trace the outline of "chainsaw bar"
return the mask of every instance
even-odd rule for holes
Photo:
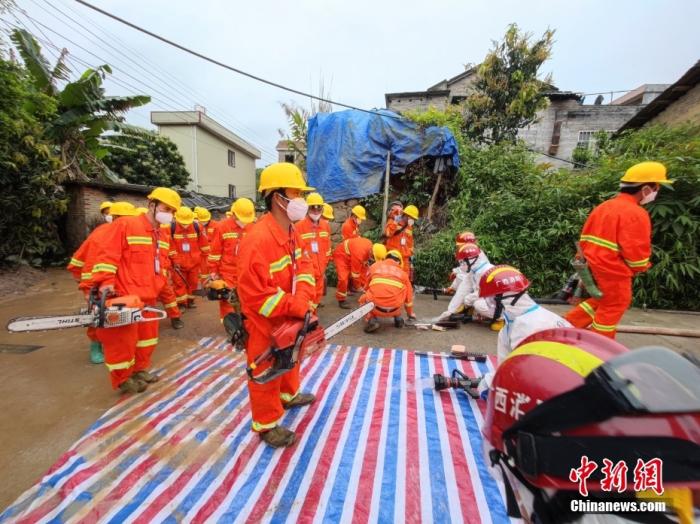
[[[20,317],[10,320],[6,327],[9,332],[23,332],[42,331],[59,329],[90,326],[94,324],[95,319],[94,315],[88,314],[80,314],[76,315],[52,316]]]
[[[324,329],[326,341],[342,331],[362,318],[374,309],[374,303],[368,302],[337,321],[328,327]]]

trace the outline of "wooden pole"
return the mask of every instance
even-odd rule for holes
[[[695,338],[700,338],[700,330],[688,329],[681,329],[651,326],[619,325],[617,328],[617,332],[624,333],[631,333],[655,335],[660,335],[675,336]]]
[[[391,154],[389,150],[387,153],[386,167],[384,189],[383,213],[382,218],[382,234],[384,234],[386,224],[388,207],[388,203],[390,180],[390,172]]]
[[[436,200],[443,174],[443,170],[438,173],[438,176],[429,204],[426,217],[427,221],[431,221],[433,210]]]

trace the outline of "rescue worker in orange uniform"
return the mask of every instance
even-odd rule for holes
[[[621,179],[620,191],[617,195],[594,208],[583,227],[580,239],[581,249],[598,288],[603,294],[601,299],[590,298],[582,302],[568,312],[565,318],[574,326],[581,328],[589,327],[593,331],[610,338],[615,338],[617,325],[632,302],[632,280],[634,275],[647,271],[651,266],[651,221],[648,213],[643,206],[654,201],[661,185],[672,184],[667,178],[665,165],[657,162],[642,162],[629,168]]]
[[[328,221],[322,219],[324,201],[322,197],[319,193],[311,193],[306,197],[306,202],[309,207],[308,215],[294,226],[301,236],[304,249],[309,253],[313,263],[316,286],[315,304],[320,305],[324,290],[324,279],[325,273],[328,263],[328,252],[330,249],[330,237],[331,233]]]
[[[406,208],[394,215],[393,220],[389,220],[386,225],[384,234],[386,238],[385,245],[389,251],[394,250],[398,251],[402,256],[401,268],[408,273],[410,269],[410,260],[413,255],[414,248],[413,231],[413,226],[419,215],[417,207],[409,204]]]
[[[303,249],[301,239],[293,224],[303,219],[308,211],[302,193],[314,189],[307,186],[299,168],[290,163],[275,163],[262,170],[258,191],[263,194],[268,212],[252,227],[241,243],[238,280],[238,293],[245,319],[244,324],[248,337],[245,347],[249,364],[271,347],[273,331],[288,319],[303,319],[313,308],[315,284],[311,259]],[[292,446],[296,439],[296,433],[278,424],[286,409],[311,404],[315,399],[315,395],[300,392],[299,363],[292,370],[264,384],[247,381],[252,413],[252,429],[260,434],[262,440],[272,447]],[[256,371],[264,372],[272,363],[258,365]]]
[[[213,233],[208,259],[209,279],[214,280],[224,279],[226,287],[232,290],[236,289],[238,285],[238,273],[237,269],[240,252],[240,245],[246,233],[256,218],[254,204],[249,198],[239,198],[231,205],[231,216],[219,222]],[[220,319],[224,319],[225,315],[234,311],[233,306],[226,300],[219,300]]]
[[[343,241],[336,246],[333,254],[333,258],[336,268],[338,281],[336,291],[336,297],[339,307],[343,309],[352,309],[351,305],[347,303],[347,299],[349,284],[353,291],[362,291],[366,281],[368,265],[372,249],[372,243],[369,239],[362,237],[355,237]]]
[[[92,278],[102,294],[121,296],[136,295],[146,306],[155,306],[161,284],[158,277],[161,271],[158,242],[161,235],[159,224],[172,222],[174,212],[180,207],[181,199],[177,192],[167,188],[158,187],[148,195],[148,213],[138,216],[121,218],[111,227],[101,244],[92,272]],[[113,388],[125,393],[143,392],[149,383],[156,382],[159,378],[148,371],[151,365],[151,356],[158,342],[158,321],[135,323],[119,327],[98,329],[97,336],[103,346],[106,365],[109,369]],[[144,312],[144,316],[150,316],[149,312]]]
[[[376,243],[373,247],[373,254],[375,262],[369,269],[367,280],[367,291],[360,297],[358,304],[373,302],[376,308],[365,317],[366,323],[364,330],[367,334],[376,331],[381,327],[378,317],[393,318],[395,327],[403,327],[404,321],[401,315],[401,308],[405,307],[408,318],[415,320],[413,309],[413,289],[406,273],[400,268],[401,254],[395,250],[387,252],[385,246]]]
[[[158,242],[161,270],[157,277],[161,287],[158,296],[158,301],[162,304],[174,330],[181,329],[185,326],[181,317],[182,313],[178,307],[177,298],[171,281],[173,270],[170,256],[171,236],[171,224],[161,224],[159,238]],[[137,215],[148,213],[148,209],[144,208],[137,208]]]
[[[92,268],[106,234],[114,221],[124,216],[132,216],[136,215],[135,207],[129,202],[109,202],[109,212],[110,220],[97,226],[85,240],[73,255],[67,268],[79,284],[78,288],[82,291],[87,299],[94,284],[92,277]],[[90,340],[90,359],[92,363],[97,364],[104,363],[103,348],[97,337],[97,331],[95,327],[87,327],[87,335]]]
[[[178,304],[181,308],[194,308],[195,292],[199,285],[201,261],[203,254],[208,248],[208,243],[206,235],[199,224],[194,224],[194,211],[183,205],[175,214],[175,222],[171,229],[170,254],[173,266],[173,282]]]
[[[200,283],[204,283],[207,279],[209,274],[208,265],[208,257],[212,240],[214,238],[216,229],[220,222],[212,219],[211,213],[208,209],[198,206],[193,209],[195,216],[195,221],[199,224],[201,233],[202,231],[207,239],[207,246],[202,249],[202,254],[200,268]]]
[[[366,211],[364,207],[360,205],[355,205],[351,210],[351,214],[342,225],[341,230],[341,235],[343,240],[358,237],[360,236],[359,226],[366,218]]]

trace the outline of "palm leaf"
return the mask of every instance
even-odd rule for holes
[[[55,88],[52,82],[52,72],[49,64],[45,57],[41,54],[41,47],[33,36],[25,30],[21,29],[15,29],[11,35],[11,39],[15,45],[24,63],[32,78],[34,86],[41,91],[51,95],[55,95]]]

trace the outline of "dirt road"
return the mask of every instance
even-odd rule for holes
[[[106,410],[114,404],[119,396],[110,388],[105,366],[90,364],[88,357],[88,342],[82,329],[68,330],[31,334],[0,334],[0,425],[3,429],[0,450],[0,508],[4,508],[41,477],[59,456]],[[470,350],[494,353],[496,335],[484,326],[467,325],[449,333],[421,332],[411,328],[396,329],[389,323],[378,332],[370,335],[363,333],[361,324],[356,324],[335,338],[331,342],[353,346],[386,347],[447,352],[452,344],[465,344]],[[0,297],[0,325],[4,326],[10,318],[22,315],[36,315],[77,311],[82,304],[82,299],[69,275],[60,269],[46,272],[46,278],[23,295]],[[158,345],[154,358],[156,366],[187,348],[192,347],[201,337],[223,335],[219,321],[217,304],[201,299],[197,309],[188,311],[184,317],[186,327],[178,331],[172,330],[167,322],[163,322]],[[625,318],[625,323],[696,328],[699,316],[668,314],[656,314],[631,311]],[[663,345],[678,350],[692,350],[699,354],[698,340],[640,335],[620,335],[619,340],[630,347],[649,345]],[[445,309],[447,298],[434,301],[431,296],[418,296],[415,309],[420,318],[434,317]],[[347,313],[336,306],[331,288],[325,306],[319,310],[322,323],[327,324]],[[33,351],[22,353],[22,346],[40,346]],[[553,308],[561,312],[566,308]]]

